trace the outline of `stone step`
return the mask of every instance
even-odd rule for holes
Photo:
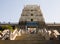
[[[52,40],[47,40],[49,41],[43,40],[39,41],[33,40],[35,41],[31,40],[17,40],[13,41],[9,40],[10,41],[6,40],[4,41],[0,40],[0,44],[60,44],[60,41]]]
[[[41,36],[37,34],[26,34],[28,35],[17,36],[15,40],[43,40],[45,39]]]

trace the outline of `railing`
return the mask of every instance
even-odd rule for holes
[[[4,36],[2,36],[2,40],[5,40],[7,37],[9,40],[9,36],[8,31],[7,34],[6,32]]]
[[[16,28],[13,33],[11,32],[10,36],[10,40],[15,40],[16,36],[21,36],[21,35],[20,31],[21,33],[20,29],[19,32]]]
[[[9,30],[5,30],[2,32],[3,36],[2,35],[1,40],[6,40],[7,37],[9,40],[10,31]]]
[[[53,33],[50,29],[49,32],[48,30],[45,36],[47,37],[45,37],[47,41],[47,38],[49,41],[50,37],[54,36],[56,39],[57,41],[58,39],[58,35],[60,35],[60,34],[57,30],[53,30]],[[51,36],[51,34],[52,34],[52,35]]]
[[[57,30],[53,30],[55,34],[56,39],[58,36],[59,34],[60,36],[60,34]]]
[[[50,37],[54,36],[57,40],[58,39],[58,35],[60,35],[60,33],[56,30],[52,30],[55,32],[53,33],[51,32],[53,31],[49,30],[44,29],[44,31],[42,28],[40,31],[39,29],[39,33],[46,39],[44,40],[50,40]],[[52,33],[53,35],[50,34]]]
[[[7,29],[3,31],[2,34],[3,36],[0,37],[1,40],[15,40],[16,36],[21,36],[21,28],[19,31],[16,29],[12,32],[8,29]]]

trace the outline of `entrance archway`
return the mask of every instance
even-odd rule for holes
[[[35,21],[31,22],[26,22],[27,29],[28,33],[33,34],[35,34],[37,31],[38,22],[33,22]]]
[[[36,32],[36,28],[28,28],[28,33],[33,34],[37,33]]]

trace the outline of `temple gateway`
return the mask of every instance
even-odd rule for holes
[[[21,16],[19,20],[19,23],[18,24],[14,23],[0,23],[0,26],[5,25],[11,25],[12,27],[16,26],[14,27],[18,27],[18,29],[25,30],[23,31],[27,32],[31,33],[29,32],[34,33],[38,33],[38,31],[42,29],[53,30],[58,30],[60,33],[60,23],[45,23],[45,22],[42,11],[41,10],[40,6],[36,5],[28,5],[24,6],[24,7],[22,11]]]
[[[38,33],[39,30],[44,29],[51,30],[55,30],[55,29],[59,31],[60,32],[59,28],[60,30],[59,26],[60,28],[60,24],[50,23],[45,23],[44,18],[42,12],[40,8],[40,6],[36,5],[26,5],[23,9],[21,15],[21,16],[19,20],[19,24],[18,24],[20,29],[30,32],[34,33]]]
[[[45,28],[45,22],[41,11],[40,6],[34,5],[26,5],[22,11],[21,18],[20,16],[19,22],[19,26],[20,28],[29,32],[31,31],[32,33],[32,31],[36,33],[37,33],[39,29],[41,29]]]

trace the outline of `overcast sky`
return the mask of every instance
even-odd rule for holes
[[[19,19],[22,12],[22,10],[24,6],[24,5],[28,5],[31,4],[29,5],[33,4],[32,5],[36,4],[40,6],[42,12],[45,20],[45,22],[53,22],[60,23],[60,0],[0,0],[0,22],[19,22]]]

